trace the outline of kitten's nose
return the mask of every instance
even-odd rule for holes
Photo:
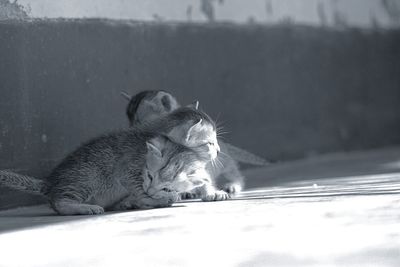
[[[215,145],[215,149],[216,147],[217,155],[220,151],[220,147],[218,143],[216,141]]]

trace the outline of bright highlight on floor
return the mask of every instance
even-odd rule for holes
[[[287,182],[280,185],[252,188],[229,201],[211,202],[190,201],[178,203],[169,208],[118,213],[114,212],[98,216],[57,216],[46,206],[27,207],[0,212],[0,248],[1,254],[0,267],[25,266],[212,266],[372,266],[397,266],[400,261],[400,172],[389,173],[349,175]],[[268,178],[272,171],[268,168],[257,170]],[[299,169],[297,164],[278,167],[287,170],[295,166]]]

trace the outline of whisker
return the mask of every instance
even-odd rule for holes
[[[217,166],[218,164],[220,168],[223,168],[224,166],[222,162],[219,158],[216,158]]]
[[[221,131],[217,131],[217,135],[226,134],[230,133],[228,131],[224,131],[220,130]]]
[[[229,156],[230,156],[230,155],[222,151],[220,151],[218,152],[224,155]]]
[[[216,137],[219,138],[225,138],[225,136],[221,134],[218,135],[218,133]]]
[[[230,132],[226,131],[223,127],[217,127],[216,130],[217,135],[229,133]]]
[[[217,168],[219,167],[218,163],[218,159],[216,158],[212,161],[214,161],[214,165],[216,169]]]

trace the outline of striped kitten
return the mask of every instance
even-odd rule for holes
[[[213,182],[212,184],[209,184],[197,189],[197,194],[204,200],[224,200],[229,196],[224,192],[231,193],[240,192],[244,186],[244,177],[239,170],[237,162],[241,162],[256,165],[264,165],[268,164],[265,160],[253,154],[229,144],[219,141],[221,152],[218,156],[218,160],[219,164],[214,165],[209,163],[207,170]],[[158,117],[169,113],[176,109],[180,106],[176,99],[170,94],[164,91],[143,91],[132,97],[125,93],[122,94],[130,101],[126,112],[131,125],[139,125],[154,120]],[[215,190],[214,186],[217,181],[222,184],[222,189],[226,192]],[[186,194],[186,197],[193,197],[193,194]]]
[[[45,180],[42,180],[8,171],[0,171],[0,185],[19,190],[42,195],[48,198],[52,208],[60,215],[86,215],[103,213],[104,209],[113,210],[121,210],[133,208],[151,208],[168,206],[177,200],[179,193],[201,186],[209,180],[207,176],[198,175],[204,171],[206,164],[215,158],[218,151],[218,142],[211,146],[202,143],[204,138],[198,140],[198,135],[207,136],[209,142],[213,142],[214,126],[206,115],[196,110],[188,108],[179,108],[162,119],[169,123],[162,122],[144,125],[113,133],[96,138],[83,145],[73,152],[62,161]],[[184,136],[186,142],[182,145],[170,141],[178,136]]]

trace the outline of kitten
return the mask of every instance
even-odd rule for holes
[[[179,199],[178,193],[192,190],[209,182],[209,178],[202,175],[206,165],[209,161],[210,157],[205,147],[200,147],[195,150],[188,149],[184,146],[169,141],[167,137],[158,136],[146,142],[147,152],[145,155],[146,167],[143,172],[143,190],[151,199],[140,197],[140,199],[134,194],[130,194],[113,206],[111,210],[124,210],[136,208],[152,208],[153,202],[159,207],[168,206]],[[142,205],[138,206],[138,200]],[[157,203],[157,199],[162,201]],[[168,200],[167,204],[164,200]]]
[[[181,108],[159,119],[161,122],[136,127],[102,136],[94,139],[83,145],[64,159],[44,181],[7,171],[0,171],[0,185],[46,196],[52,208],[61,215],[86,215],[103,213],[104,209],[117,210],[132,208],[149,208],[169,206],[178,199],[179,190],[189,190],[202,185],[209,179],[195,173],[201,173],[207,163],[215,157],[218,143],[213,147],[198,143],[197,134],[213,136],[206,131],[213,127],[212,123],[205,114],[190,108]],[[195,146],[187,149],[186,145],[177,144],[171,141],[176,135],[185,136],[185,140],[190,140]],[[157,183],[149,182],[150,177],[157,179]],[[182,134],[177,129],[184,131]]]
[[[138,125],[146,121],[151,121],[156,119],[173,111],[180,107],[175,98],[168,93],[163,91],[143,91],[131,98],[127,93],[123,92],[122,91],[122,95],[130,101],[126,112],[131,126],[134,125]]]
[[[226,180],[222,187],[227,193],[233,193],[240,192],[244,186],[244,177],[239,170],[237,162],[247,163],[257,165],[264,165],[268,164],[265,160],[251,153],[226,143],[219,141],[221,148],[221,152],[218,156],[218,160],[219,164],[209,164],[207,168],[209,174],[214,182],[218,176],[218,180]],[[180,106],[176,99],[171,95],[164,91],[143,91],[132,97],[125,93],[122,94],[130,101],[127,108],[127,115],[131,125],[137,125],[147,121],[151,121],[161,115],[162,116],[176,109]],[[227,195],[219,190],[217,194],[209,193],[215,190],[212,184],[211,184],[202,191],[198,188],[197,193],[205,200],[221,200],[226,199]],[[193,194],[186,194],[183,198],[193,197]]]

